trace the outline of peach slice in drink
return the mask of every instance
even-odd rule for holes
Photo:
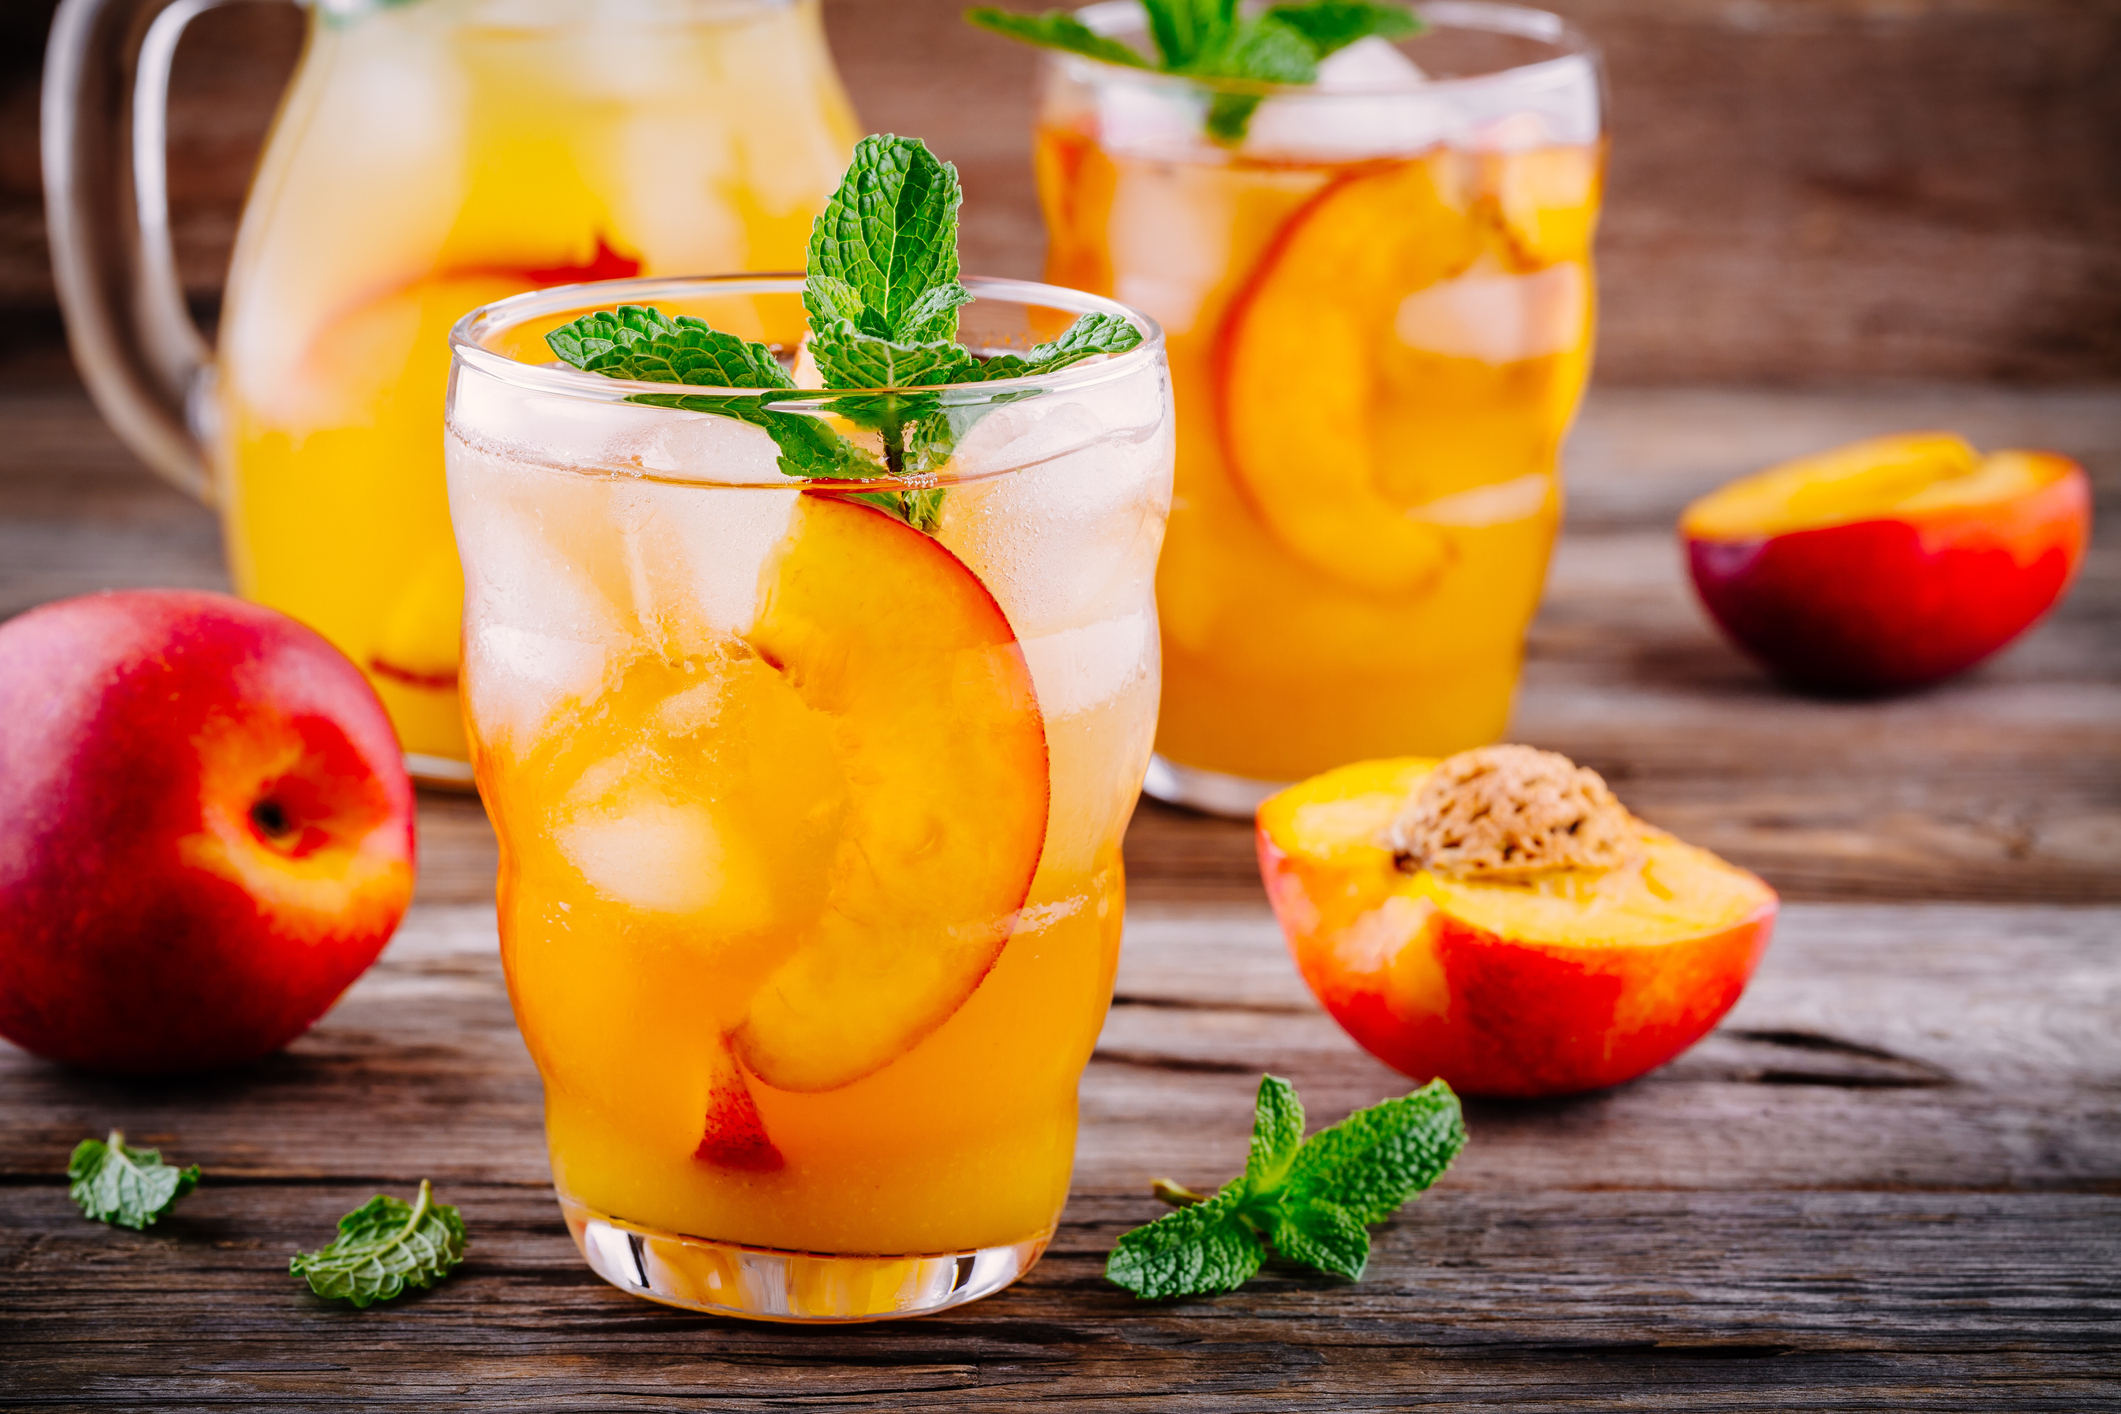
[[[1389,494],[1400,449],[1381,431],[1385,409],[1405,391],[1393,385],[1391,351],[1396,313],[1405,298],[1464,272],[1482,252],[1481,233],[1458,192],[1447,157],[1358,172],[1330,186],[1292,219],[1231,309],[1217,352],[1218,420],[1234,482],[1262,521],[1290,551],[1317,571],[1362,590],[1386,596],[1419,592],[1447,567],[1452,546],[1439,527],[1408,517],[1404,500]]]
[[[754,1173],[780,1168],[766,1087],[789,1093],[836,1090],[887,1066],[957,1012],[1004,951],[1041,858],[1050,802],[1045,728],[1023,653],[1008,621],[982,582],[940,542],[846,496],[802,494],[761,573],[759,611],[741,640],[675,624],[607,674],[603,687],[550,718],[527,760],[495,777],[539,782],[548,822],[511,846],[557,856],[531,864],[599,914],[613,946],[656,961],[653,992],[635,989],[644,969],[590,966],[564,948],[515,960],[520,1006],[566,993],[572,1005],[535,1005],[524,1025],[551,1084],[592,1095],[649,1133],[686,1111],[686,1149],[703,1163]],[[629,1026],[685,1035],[686,1064],[643,1075],[636,1051],[600,1039],[620,1017]]]
[[[764,569],[761,610],[748,641],[778,668],[802,701],[832,724],[833,749],[847,780],[845,811],[828,869],[823,909],[794,941],[791,954],[760,986],[730,1040],[746,1069],[770,1086],[791,1091],[836,1090],[885,1066],[954,1014],[990,969],[1009,938],[1041,857],[1048,814],[1049,780],[1044,725],[1025,658],[1007,618],[981,581],[943,545],[877,509],[847,499],[810,493],[801,498],[782,550]]]

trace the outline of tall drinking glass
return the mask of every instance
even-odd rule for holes
[[[45,162],[57,282],[81,372],[112,425],[159,471],[220,508],[231,576],[239,593],[292,614],[323,634],[360,666],[386,705],[416,776],[470,784],[457,687],[460,584],[443,487],[441,433],[450,326],[471,309],[519,291],[620,275],[801,267],[810,227],[844,168],[858,130],[825,46],[817,0],[310,0],[309,37],[243,211],[215,352],[193,330],[173,270],[162,181],[162,109],[171,58],[186,21],[225,0],[63,0],[46,69]]]
[[[935,1310],[999,1290],[1037,1259],[1066,1199],[1075,1137],[1077,1084],[1109,1003],[1124,905],[1120,843],[1150,751],[1159,678],[1152,577],[1170,495],[1172,419],[1159,332],[1110,301],[1038,285],[972,280],[960,338],[978,353],[1026,347],[1091,311],[1130,317],[1146,337],[1137,349],[1049,375],[923,391],[949,409],[957,451],[939,473],[912,481],[792,481],[746,410],[825,418],[845,392],[721,391],[622,382],[552,364],[541,334],[592,309],[644,302],[794,352],[803,325],[799,280],[624,281],[517,296],[458,324],[446,448],[451,515],[466,575],[465,692],[479,785],[499,833],[502,952],[517,1020],[544,1079],[553,1175],[568,1223],[592,1268],[621,1288],[676,1305],[779,1320],[858,1320]],[[911,495],[940,516],[931,535],[891,512]],[[670,405],[719,397],[722,416]]]
[[[1118,298],[1158,319],[1166,331],[1179,422],[1176,492],[1159,582],[1165,677],[1150,793],[1203,808],[1246,814],[1276,784],[1359,758],[1449,754],[1504,734],[1526,632],[1561,512],[1556,457],[1586,380],[1592,330],[1591,244],[1603,169],[1600,72],[1589,46],[1556,16],[1511,5],[1439,2],[1418,6],[1430,30],[1394,48],[1374,38],[1329,60],[1315,89],[1194,80],[1049,54],[1036,147],[1049,235],[1048,280]],[[1203,118],[1216,99],[1256,103],[1241,143],[1211,142]],[[1078,12],[1092,28],[1132,39],[1143,23],[1139,6],[1119,2]]]

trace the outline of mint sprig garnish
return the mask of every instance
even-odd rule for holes
[[[380,1194],[338,1220],[338,1237],[318,1252],[297,1254],[290,1262],[290,1274],[305,1277],[312,1291],[321,1297],[350,1300],[358,1308],[397,1297],[410,1287],[431,1288],[463,1261],[469,1243],[457,1208],[434,1202],[430,1183],[423,1179],[414,1204]]]
[[[1164,1179],[1153,1185],[1158,1198],[1185,1206],[1123,1236],[1108,1259],[1106,1277],[1144,1299],[1233,1291],[1257,1272],[1270,1247],[1281,1256],[1351,1280],[1361,1278],[1370,1248],[1367,1226],[1383,1221],[1439,1178],[1467,1141],[1459,1100],[1440,1079],[1406,1096],[1368,1107],[1304,1140],[1304,1111],[1292,1085],[1266,1074],[1258,1091],[1254,1129],[1245,1172],[1207,1198]]]
[[[829,396],[795,392],[794,381],[769,346],[717,331],[700,319],[633,305],[586,315],[546,336],[553,353],[576,368],[618,378],[724,389],[790,390],[787,400],[719,393],[631,395],[629,401],[737,418],[764,429],[775,441],[781,473],[803,479],[877,479],[930,473],[947,461],[963,434],[985,413],[1037,390],[969,391],[960,385],[1048,374],[1097,354],[1124,352],[1140,344],[1140,333],[1124,318],[1085,314],[1058,338],[1023,351],[982,358],[957,342],[958,310],[974,298],[958,279],[957,232],[961,190],[956,171],[916,140],[878,134],[858,143],[847,174],[812,228],[804,293],[811,351]],[[859,495],[923,531],[939,524],[943,491],[931,488]],[[874,432],[882,459],[835,430],[828,417]]]
[[[1358,40],[1373,36],[1396,40],[1418,34],[1425,25],[1408,6],[1388,0],[1323,0],[1278,4],[1247,16],[1233,0],[1143,0],[1158,58],[1153,61],[1121,41],[1095,33],[1064,9],[1025,16],[986,6],[965,12],[970,22],[1003,36],[1109,63],[1190,77],[1292,85],[1315,83],[1320,60]],[[1239,144],[1263,95],[1226,91],[1211,98],[1204,124],[1211,138],[1225,145]]]
[[[194,1190],[202,1174],[197,1164],[180,1169],[163,1163],[158,1150],[127,1147],[122,1131],[113,1129],[106,1141],[84,1140],[75,1147],[68,1164],[69,1196],[89,1218],[141,1231],[167,1214],[175,1202]]]

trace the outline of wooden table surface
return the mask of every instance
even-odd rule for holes
[[[424,799],[420,899],[381,963],[288,1053],[223,1078],[152,1086],[82,1078],[0,1046],[0,1407],[16,1409],[853,1407],[987,1409],[1039,1398],[1060,1407],[1313,1408],[2088,1410],[2121,1406],[2121,521],[2121,396],[1933,386],[1834,393],[1600,389],[1570,449],[1571,515],[1532,642],[1514,734],[1597,766],[1641,814],[1763,872],[1790,901],[1758,979],[1722,1028],[1677,1063],[1631,1086],[1566,1102],[1468,1105],[1471,1147],[1438,1188],[1384,1229],[1360,1286],[1275,1269],[1224,1298],[1140,1305],[1099,1277],[1116,1234],[1155,1215],[1150,1176],[1211,1185],[1241,1166],[1251,1090],[1267,1067],[1296,1081],[1318,1123],[1408,1087],[1342,1037],[1298,983],[1260,896],[1246,828],[1144,804],[1127,841],[1133,902],[1114,1010],[1085,1079],[1076,1187],[1053,1250],[1020,1285],[988,1301],[931,1318],[860,1328],[794,1329],[695,1316],[628,1298],[593,1278],[569,1244],[547,1184],[538,1081],[511,1023],[494,945],[491,836],[473,801]],[[1770,459],[1867,433],[1943,423],[1986,445],[2048,445],[2085,458],[2099,484],[2103,529],[2070,602],[2028,640],[1964,680],[1897,702],[1820,704],[1780,694],[1715,638],[1688,596],[1669,535],[1676,508],[1698,491]],[[0,393],[0,615],[98,586],[222,584],[214,521],[138,471],[63,379]],[[465,1213],[471,1260],[441,1288],[363,1313],[311,1297],[285,1264],[377,1189],[405,1194],[424,1176]],[[72,1144],[115,1125],[208,1173],[174,1216],[143,1235],[85,1222],[67,1201],[62,1171]]]

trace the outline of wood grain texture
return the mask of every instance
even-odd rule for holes
[[[0,1345],[0,1408],[223,1407],[662,1409],[711,1397],[723,1406],[1000,1408],[1033,1397],[1074,1405],[1172,1395],[1191,1409],[1477,1407],[2091,1409],[2121,1393],[2121,1189],[2118,909],[1793,906],[1751,992],[1712,1040],[1676,1065],[1611,1094],[1552,1104],[1472,1106],[1473,1144],[1438,1188],[1384,1229],[1360,1287],[1275,1269],[1236,1296],[1144,1307],[1101,1282],[1102,1255],[1121,1231],[1154,1215],[1147,1176],[1217,1182],[1242,1163],[1249,1094],[1265,1057],[1299,1084],[1318,1123],[1405,1087],[1342,1040],[1297,983],[1272,922],[1256,910],[1144,910],[1130,917],[1117,1004],[1087,1077],[1076,1190],[1053,1251],[1023,1284],[977,1307],[903,1325],[834,1331],[755,1327],[664,1311],[607,1289],[579,1264],[546,1188],[534,1075],[508,1020],[489,909],[424,905],[334,1014],[284,1056],[223,1080],[149,1090],[86,1080],[0,1049]],[[470,1263],[439,1289],[366,1314],[325,1305],[285,1274],[285,1261],[378,1187],[404,1192],[424,1175],[465,1212],[474,1239]],[[201,1191],[148,1234],[107,1230],[79,1219],[56,1171],[73,1139],[111,1123],[209,1171]]]
[[[1959,386],[1858,391],[1598,389],[1567,449],[1568,519],[1531,641],[1512,734],[1594,765],[1645,816],[1758,871],[1790,897],[2121,902],[2121,423],[2121,391],[2105,388],[2040,391]],[[1930,425],[1955,425],[1981,446],[2044,446],[2079,457],[2093,474],[2097,507],[2093,550],[2071,595],[2048,621],[1986,666],[1928,692],[1881,702],[1821,702],[1784,693],[1718,637],[1694,601],[1669,530],[1686,500],[1749,468],[1856,437]],[[214,518],[139,469],[76,391],[50,385],[0,390],[0,618],[49,599],[108,586],[225,586]],[[1260,899],[1250,829],[1143,802],[1127,840],[1130,892],[1136,900],[1209,902]],[[491,897],[492,835],[472,800],[429,795],[423,810],[423,899],[456,902]]]
[[[1551,0],[1603,45],[1610,77],[1613,162],[1602,236],[1601,377],[1629,382],[1874,377],[2078,379],[2121,375],[2121,97],[2121,6],[2099,0]],[[965,173],[965,262],[978,273],[1035,276],[1044,244],[1028,160],[1034,65],[1030,52],[964,26],[959,0],[827,0],[828,30],[838,64],[867,125],[926,138]],[[172,92],[172,219],[186,284],[209,305],[220,285],[250,167],[301,39],[293,7],[248,4],[206,14],[186,36]],[[0,12],[0,306],[35,312],[51,303],[35,152],[37,58],[53,0],[19,0]]]

